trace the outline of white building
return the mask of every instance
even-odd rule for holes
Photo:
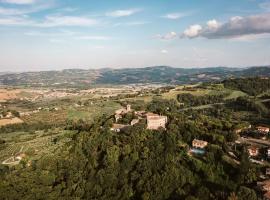
[[[164,128],[164,129],[166,128],[166,124],[168,120],[167,117],[168,116],[162,116],[155,114],[151,113],[147,113],[149,114],[146,114],[147,122],[147,129],[154,130],[158,130],[160,128]]]

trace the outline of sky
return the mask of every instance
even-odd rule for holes
[[[0,71],[25,71],[58,70],[70,68],[77,68],[88,69],[109,67],[114,68],[123,68],[157,66],[163,65],[177,67],[214,67],[219,66],[240,67],[266,65],[270,65],[270,0],[106,0],[0,0]]]

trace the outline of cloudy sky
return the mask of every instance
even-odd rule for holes
[[[0,71],[22,71],[45,70],[71,68],[134,67],[142,67],[158,65],[167,65],[176,67],[241,66],[264,65],[270,64],[270,0],[135,0],[18,0],[0,0]]]

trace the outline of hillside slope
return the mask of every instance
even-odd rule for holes
[[[236,68],[217,67],[211,68],[176,68],[165,66],[155,66],[157,67],[137,68],[111,69],[110,68],[102,69],[91,69],[87,70],[77,69],[70,69],[59,71],[26,72],[22,73],[18,73],[0,74],[0,84],[14,86],[36,86],[79,87],[90,87],[97,84],[124,84],[147,83],[184,84],[211,81],[217,81],[232,77],[268,76],[270,76],[270,66],[264,67]]]

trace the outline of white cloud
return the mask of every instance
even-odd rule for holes
[[[12,4],[17,4],[21,5],[30,4],[36,3],[36,0],[3,0],[0,2]]]
[[[132,22],[118,23],[117,23],[113,25],[114,27],[123,26],[138,26],[148,24],[151,22],[143,21],[132,21]]]
[[[128,9],[126,10],[118,10],[106,13],[106,16],[113,17],[124,17],[133,15],[141,11],[141,9]]]
[[[156,38],[163,40],[171,40],[176,38],[177,37],[177,33],[175,32],[170,32],[164,35],[157,35]]]
[[[219,23],[215,20],[214,19],[207,22],[207,24],[208,28],[212,30],[214,30],[218,28],[219,27]]]
[[[0,15],[17,15],[26,14],[30,12],[31,11],[25,10],[16,9],[8,8],[0,7]]]
[[[66,26],[92,26],[98,24],[98,22],[97,20],[86,17],[78,16],[46,16],[46,18],[44,22],[36,24],[38,25],[36,26],[43,27],[49,27]]]
[[[170,13],[161,17],[169,19],[174,20],[176,20],[190,15],[187,13]]]
[[[33,26],[35,23],[32,21],[28,19],[20,17],[6,17],[4,18],[0,18],[0,25],[11,26]]]
[[[193,25],[189,27],[189,28],[184,31],[183,36],[190,38],[193,38],[198,36],[202,30],[202,27],[199,25]]]
[[[93,26],[98,24],[100,23],[96,20],[91,18],[80,16],[46,16],[44,20],[39,21],[35,21],[23,16],[10,16],[6,17],[0,17],[0,25],[8,25],[12,26],[17,25],[24,26],[39,27],[43,28],[58,27],[68,27],[68,26],[72,27],[79,26],[77,27],[89,26]]]
[[[53,7],[53,4],[51,2],[47,2],[38,5],[26,7],[20,8],[13,8],[1,7],[0,5],[0,17],[1,15],[5,16],[9,16],[22,15],[33,13],[34,13],[51,8]]]
[[[79,37],[75,37],[75,39],[80,40],[103,40],[104,41],[112,39],[110,38],[112,37],[102,36],[77,36]]]
[[[184,32],[182,35],[183,37],[192,38],[198,37],[202,37],[210,39],[235,38],[240,38],[244,36],[253,35],[257,35],[261,34],[270,33],[270,13],[262,13],[264,14],[260,14],[251,16],[242,17],[236,16],[231,18],[231,19],[224,23],[219,23],[215,20],[211,20],[207,22],[207,24],[204,28],[200,25],[195,25],[190,27],[186,30]]]

